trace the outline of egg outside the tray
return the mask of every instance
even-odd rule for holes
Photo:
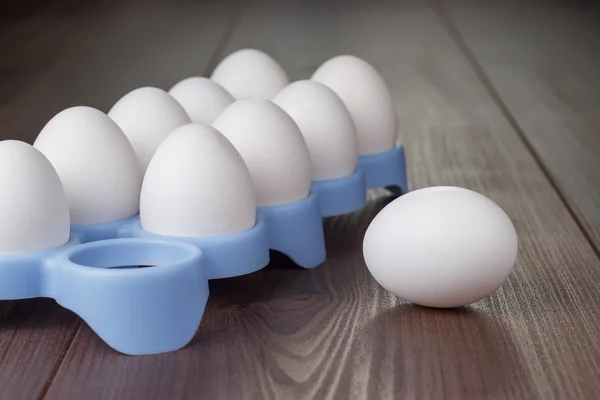
[[[104,113],[91,107],[77,106],[62,111],[53,117],[44,127],[33,144],[52,164],[62,181],[70,209],[71,221],[72,225],[84,225],[111,222],[131,217],[138,213],[142,178],[134,151],[126,136],[117,124]]]
[[[310,192],[311,176],[311,165],[309,151],[306,143],[299,128],[290,116],[278,106],[270,101],[262,99],[246,99],[237,101],[224,110],[217,118],[213,125],[233,144],[244,160],[250,172],[256,190],[257,202],[259,206],[271,206],[284,204],[297,201],[306,198]]]
[[[68,242],[70,235],[69,207],[60,178],[50,162],[37,149],[26,143],[14,140],[0,141],[0,185],[3,189],[0,193],[0,255],[10,255],[31,253],[44,251],[60,247]]]
[[[181,126],[191,123],[191,119],[181,104],[165,91],[154,87],[142,87],[128,93],[116,102],[108,113],[109,117],[119,125],[131,143],[138,159],[141,170],[144,174],[147,166],[159,145],[172,131]]]
[[[509,217],[498,205],[488,198],[471,190],[454,187],[432,187],[413,191],[393,201],[380,211],[370,224],[364,237],[363,250],[366,265],[377,282],[384,288],[399,297],[419,305],[441,308],[464,306],[485,298],[499,288],[512,272],[517,258],[518,242],[516,231]]]
[[[251,229],[256,223],[256,206],[255,193],[250,174],[242,158],[235,148],[221,133],[211,126],[193,123],[178,128],[160,145],[149,165],[142,186],[140,206],[141,226],[148,232],[165,236],[194,237],[220,236]]]
[[[324,85],[314,81],[305,80],[295,82],[286,87],[272,101],[289,114],[299,127],[309,149],[312,166],[312,179],[316,181],[334,179],[355,173],[358,155],[358,141],[355,127],[349,112],[339,97],[330,89]]]
[[[325,62],[316,70],[311,79],[329,87],[340,97],[350,112],[356,127],[358,139],[358,150],[360,155],[372,155],[390,150],[395,146],[397,139],[396,119],[393,100],[389,89],[379,72],[365,61],[355,56],[344,55],[335,57]]]
[[[219,84],[232,94],[235,99],[258,98],[266,99],[270,100],[281,90],[289,84],[289,80],[283,68],[270,56],[264,52],[256,49],[241,49],[230,54],[219,63],[211,75],[211,79]]]

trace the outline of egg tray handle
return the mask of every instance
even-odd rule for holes
[[[154,354],[177,350],[190,342],[198,329],[209,295],[208,280],[243,275],[263,268],[269,261],[269,249],[277,250],[289,256],[295,263],[304,268],[314,268],[327,258],[321,217],[349,213],[362,207],[366,201],[366,188],[387,187],[397,196],[407,192],[404,149],[400,145],[387,152],[359,157],[357,171],[348,177],[313,182],[311,194],[303,200],[278,206],[258,207],[256,225],[247,231],[215,237],[195,238],[171,237],[149,233],[143,229],[138,216],[121,221],[85,226],[72,226],[70,241],[59,248],[39,253],[0,256],[0,300],[11,300],[41,297],[53,298],[61,305],[77,314],[112,348],[122,353],[131,355]]]
[[[79,315],[109,346],[122,353],[133,355],[161,353],[178,349],[186,345],[193,337],[200,323],[209,294],[208,280],[204,275],[202,251],[197,247],[187,243],[134,238],[109,239],[83,244],[74,234],[66,245],[49,251],[24,255],[0,257],[0,291],[3,299],[18,299],[40,297],[53,298],[61,305]],[[140,265],[151,265],[153,268],[136,268]]]

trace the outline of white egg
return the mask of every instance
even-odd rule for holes
[[[515,228],[506,213],[489,198],[470,190],[454,187],[431,187],[411,192],[393,201],[377,215],[368,228],[364,238],[363,249],[366,265],[377,282],[384,288],[399,297],[419,305],[443,308],[463,306],[483,299],[499,288],[512,272],[517,258],[518,242]]]
[[[289,84],[289,80],[286,73],[282,68],[274,59],[264,52],[254,49],[244,49],[233,52],[220,62],[212,73],[211,79],[218,83],[228,91],[235,99],[254,98],[272,99],[279,91]]]
[[[231,94],[214,81],[204,77],[191,77],[183,80],[173,86],[169,92],[184,108],[190,117],[192,122],[210,124],[214,121],[218,114],[235,100]]]
[[[346,55],[335,57],[322,64],[313,75],[311,79],[324,84],[332,89],[343,100],[353,119],[357,130],[359,155],[370,155],[390,150],[395,146],[397,137],[396,126],[396,119],[393,100],[389,89],[380,74],[367,62],[355,56]]]
[[[224,110],[219,116],[213,125],[227,137],[236,148],[243,158],[249,170],[256,189],[257,200],[258,206],[270,206],[284,204],[300,200],[306,198],[310,192],[311,172],[310,155],[305,141],[298,127],[289,115],[279,107],[270,101],[261,99],[247,99],[237,101]]]
[[[108,114],[121,128],[131,143],[138,159],[141,170],[143,174],[155,151],[162,142],[172,131],[181,126],[191,123],[191,119],[181,104],[164,90],[152,87],[142,87],[129,92],[114,104]]]
[[[358,154],[358,144],[355,126],[347,109],[341,100],[331,89],[315,81],[305,80],[295,82],[286,87],[272,100],[293,118],[303,135],[309,149],[312,166],[312,180],[325,180],[338,178],[352,174],[356,169]]]
[[[64,190],[59,177],[49,161],[37,150],[29,144],[14,140],[0,141],[0,185],[3,189],[0,193],[0,255],[31,253],[48,250],[62,246],[68,242],[70,234],[69,209]]]
[[[142,178],[133,148],[118,125],[104,113],[91,107],[79,106],[64,110],[53,117],[44,127],[33,145],[44,154],[55,168],[64,186],[70,209],[71,223],[75,225],[84,225],[110,222],[128,218],[137,214],[139,207],[139,200]]]
[[[141,225],[148,232],[167,236],[194,237],[219,236],[246,230],[254,227],[256,215],[256,203],[254,189],[249,172],[242,158],[235,148],[222,134],[212,127],[202,124],[189,124],[177,129],[162,143],[148,167],[142,187],[140,210]]]

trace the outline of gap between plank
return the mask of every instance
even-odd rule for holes
[[[226,46],[229,42],[246,9],[246,0],[240,0],[240,5],[237,12],[234,12],[211,57],[208,62],[203,74],[206,76],[217,64],[221,54]],[[53,383],[55,378],[63,364],[67,356],[74,344],[82,328],[83,324],[80,317],[78,317],[80,320],[76,330],[69,344],[57,363],[54,368],[47,381],[44,385],[39,395],[36,400],[43,400],[49,391]]]
[[[37,400],[41,400],[45,397],[51,386],[53,382],[55,377],[63,363],[66,356],[69,352],[73,345],[80,331],[83,324],[80,317],[79,318],[75,332],[73,335],[71,340],[60,358],[60,361],[57,362],[52,371],[48,379],[42,388],[39,395],[37,396]],[[58,307],[59,306],[57,302]]]
[[[483,85],[494,102],[499,108],[503,115],[532,156],[542,172],[547,178],[552,187],[555,191],[598,259],[600,259],[600,250],[596,245],[583,223],[578,217],[574,209],[570,205],[557,182],[553,179],[552,175],[535,149],[528,139],[523,130],[496,89],[487,75],[483,67],[469,47],[446,9],[439,0],[435,0],[432,7],[440,20],[441,23],[455,42],[478,78]]]

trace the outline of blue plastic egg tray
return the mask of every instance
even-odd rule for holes
[[[0,300],[10,300],[43,297],[53,298],[61,305],[79,315],[109,346],[122,353],[133,355],[162,353],[180,349],[190,342],[198,329],[209,295],[208,280],[238,276],[256,271],[269,264],[269,248],[283,253],[302,268],[313,268],[324,262],[326,255],[322,218],[356,211],[365,205],[367,188],[387,187],[397,196],[407,192],[406,166],[403,146],[399,146],[383,153],[359,157],[357,171],[344,178],[313,182],[310,195],[303,200],[278,206],[259,207],[255,226],[249,230],[224,236],[195,238],[162,236],[145,232],[138,216],[117,222],[83,226],[72,226],[70,242],[58,249],[32,254],[0,256]]]

